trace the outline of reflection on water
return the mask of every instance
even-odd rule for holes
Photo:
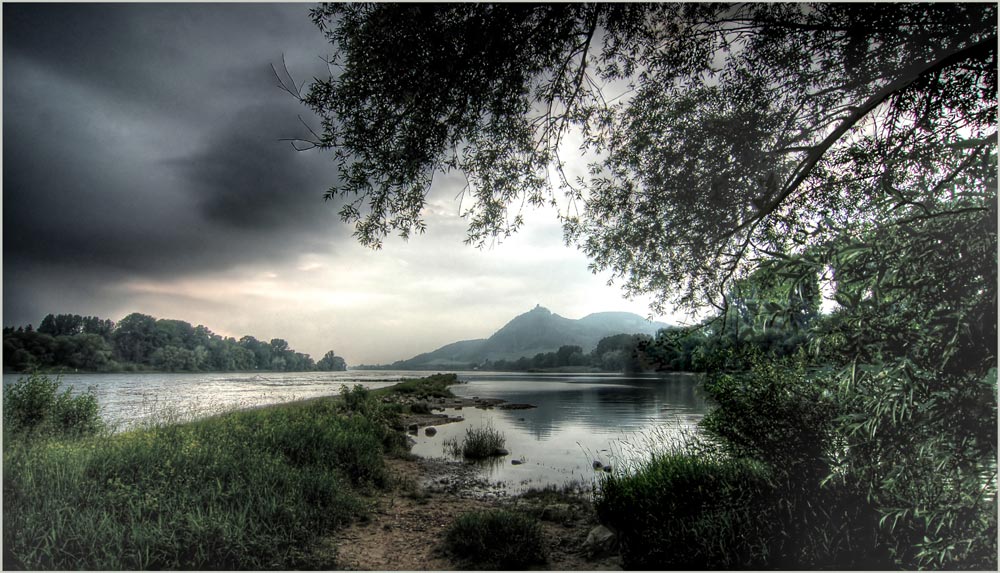
[[[467,428],[490,424],[504,434],[509,455],[482,466],[491,479],[503,482],[509,492],[514,493],[533,487],[577,481],[589,486],[599,474],[593,467],[594,460],[615,468],[644,457],[650,442],[680,440],[683,433],[691,431],[709,408],[699,390],[698,378],[690,375],[675,375],[656,377],[626,377],[618,375],[572,375],[469,373],[461,375],[470,383],[452,388],[460,396],[500,398],[513,403],[530,403],[538,408],[522,410],[447,409],[445,413],[466,418],[463,422],[439,426],[436,436],[418,435],[412,452],[425,457],[449,457],[442,444],[449,438],[462,439]]]

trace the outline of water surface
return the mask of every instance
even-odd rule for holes
[[[430,438],[421,431],[412,452],[425,457],[449,457],[443,442],[450,438],[462,439],[467,428],[488,425],[504,433],[510,455],[481,465],[491,479],[502,482],[506,491],[514,493],[532,487],[577,482],[587,488],[600,474],[594,471],[593,461],[612,466],[612,471],[646,456],[650,446],[681,441],[685,433],[690,433],[709,408],[700,390],[699,378],[692,375],[638,376],[578,374],[464,373],[460,376],[470,382],[451,388],[459,396],[500,398],[512,403],[529,403],[538,408],[522,410],[464,408],[460,411],[449,409],[444,413],[464,417],[464,422],[440,425],[436,435]]]
[[[104,420],[123,429],[152,418],[172,417],[182,419],[196,418],[224,411],[338,394],[342,386],[360,384],[369,388],[378,388],[394,384],[404,377],[418,376],[412,372],[384,371],[348,371],[344,372],[186,373],[170,373],[64,374],[59,376],[64,386],[80,391],[92,388],[97,396]],[[3,374],[3,385],[15,382],[21,375]]]

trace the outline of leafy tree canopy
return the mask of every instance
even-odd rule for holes
[[[467,177],[468,242],[479,245],[514,232],[522,223],[520,207],[559,202],[568,238],[591,257],[594,269],[612,270],[630,292],[656,292],[658,311],[666,301],[695,305],[724,298],[730,280],[748,275],[761,258],[799,253],[844,234],[861,234],[883,220],[983,208],[995,198],[997,61],[995,4],[587,4],[337,4],[317,7],[311,15],[333,46],[330,78],[317,79],[303,95],[287,80],[282,83],[320,116],[321,126],[311,144],[333,152],[341,177],[326,197],[346,200],[340,212],[363,244],[379,248],[387,234],[423,232],[421,212],[435,174],[458,170]],[[580,141],[590,169],[580,175],[569,170],[570,138]]]

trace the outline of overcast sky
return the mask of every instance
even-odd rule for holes
[[[570,319],[601,311],[625,310],[648,315],[647,300],[623,300],[619,286],[606,286],[609,276],[590,274],[585,256],[563,244],[561,229],[551,212],[528,213],[526,228],[517,236],[486,252],[462,244],[466,226],[455,198],[463,183],[459,178],[436,178],[426,215],[429,231],[406,242],[392,238],[380,252],[360,247],[322,194],[336,179],[333,160],[319,152],[299,153],[278,139],[303,135],[297,116],[310,120],[310,112],[276,86],[269,67],[284,57],[292,74],[301,80],[328,73],[321,57],[330,49],[310,20],[306,4],[96,5],[3,4],[3,324],[37,324],[46,313],[74,313],[118,320],[132,311],[204,325],[221,335],[287,339],[293,348],[318,358],[331,348],[352,364],[386,362],[405,358],[455,340],[488,336],[512,317],[540,304]],[[655,317],[675,323],[682,317]]]

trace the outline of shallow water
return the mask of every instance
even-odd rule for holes
[[[412,452],[425,457],[450,457],[443,446],[446,439],[457,438],[460,442],[468,428],[489,425],[503,433],[510,455],[479,464],[491,480],[502,482],[506,492],[517,493],[529,488],[576,483],[588,488],[601,474],[592,467],[595,461],[612,466],[612,472],[647,456],[649,447],[682,440],[685,433],[692,431],[709,408],[699,390],[698,377],[684,374],[653,377],[628,377],[620,375],[467,373],[461,376],[470,383],[452,387],[453,393],[466,397],[500,398],[512,403],[529,403],[538,408],[521,410],[481,409],[477,408],[447,409],[446,414],[465,417],[463,422],[440,425],[432,438],[420,431]],[[513,459],[524,463],[515,465]]]

